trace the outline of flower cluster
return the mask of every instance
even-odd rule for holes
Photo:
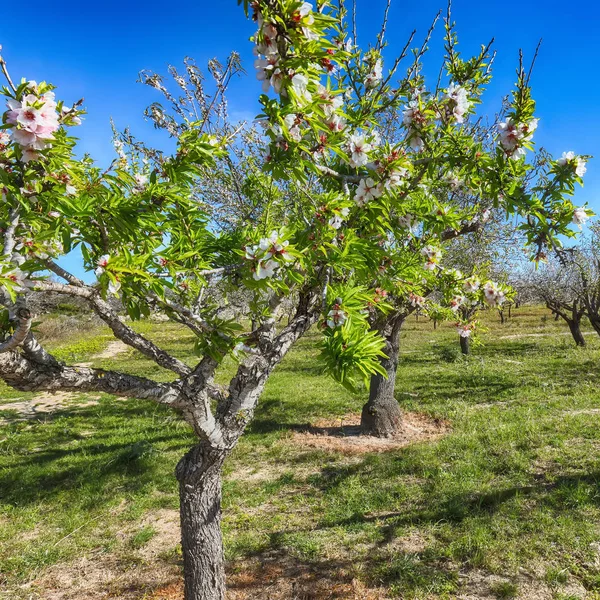
[[[463,284],[464,291],[471,294],[477,292],[480,288],[481,284],[479,280],[476,276],[472,276],[465,280]]]
[[[466,90],[460,86],[451,83],[447,91],[444,99],[448,102],[448,106],[452,115],[455,119],[457,123],[464,123],[464,116],[468,111],[470,107],[470,102]]]
[[[568,164],[574,168],[575,172],[578,177],[583,177],[587,170],[586,164],[586,160],[581,157],[575,155],[573,151],[563,152],[562,157],[556,161],[558,165],[563,166]]]
[[[493,307],[496,306],[501,306],[503,303],[505,298],[505,294],[498,284],[491,281],[489,281],[484,284],[483,289],[484,298],[487,304]]]
[[[325,123],[332,133],[342,132],[346,127],[346,120],[336,112],[343,104],[343,100],[341,96],[333,94],[324,86],[319,83],[317,95],[320,102],[320,107],[325,116]]]
[[[259,26],[259,30],[256,35],[256,44],[254,51],[256,56],[255,65],[258,80],[263,82],[263,90],[266,94],[272,86],[277,94],[287,95],[286,87],[290,84],[296,96],[310,102],[313,97],[308,90],[309,79],[305,75],[289,70],[282,66],[287,46],[289,42],[286,36],[280,34],[276,25],[265,20],[256,3],[254,16]],[[314,24],[313,5],[304,1],[299,8],[289,15],[290,23],[296,32],[301,34],[308,40],[318,39],[310,27]]]
[[[582,225],[589,219],[589,215],[587,213],[586,209],[582,207],[577,207],[574,211],[572,219],[572,222],[578,226],[581,231]]]
[[[533,138],[533,134],[538,125],[538,119],[533,119],[528,123],[515,123],[511,117],[508,117],[505,122],[499,123],[498,127],[500,144],[508,157],[514,160],[518,160],[526,155],[524,144]]]
[[[420,107],[418,100],[414,99],[409,102],[407,106],[403,111],[403,123],[408,131],[407,140],[411,148],[415,151],[419,152],[424,149],[424,142],[421,136],[420,128],[426,123],[426,116]]]
[[[21,100],[11,99],[7,101],[8,110],[5,114],[5,122],[11,126],[10,133],[11,139],[21,148],[23,161],[27,162],[41,158],[38,152],[51,146],[51,142],[54,138],[54,134],[60,126],[54,92],[48,91],[40,95],[37,94],[37,85],[34,81],[29,83],[28,88],[29,93],[23,96]]]
[[[454,295],[451,299],[449,305],[450,303],[450,307],[453,312],[457,312],[460,308],[466,301],[466,300],[465,296],[461,295]]]
[[[425,298],[416,294],[412,292],[409,295],[409,301],[410,305],[416,308],[422,308],[425,306],[426,300]]]
[[[261,239],[258,244],[251,246],[245,248],[245,258],[252,261],[252,266],[253,276],[255,280],[261,280],[273,277],[276,270],[286,262],[294,260],[288,253],[287,248],[289,241],[282,241],[279,232],[273,231],[269,237]]]
[[[348,216],[350,211],[348,207],[345,207],[337,211],[334,210],[333,216],[329,219],[328,224],[333,228],[337,230],[341,227],[344,221]]]
[[[382,80],[382,63],[381,59],[377,59],[373,65],[371,70],[365,79],[365,86],[368,88],[375,88]]]
[[[427,260],[424,266],[425,270],[433,271],[438,266],[442,256],[441,250],[431,245],[428,245],[422,249],[421,253]]]

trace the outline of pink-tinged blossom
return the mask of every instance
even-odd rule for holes
[[[6,187],[0,187],[0,198],[2,202],[6,202],[8,198],[9,192],[8,188]]]
[[[457,123],[464,123],[464,115],[469,111],[470,103],[466,90],[460,86],[453,84],[451,84],[447,90],[445,97],[445,99],[449,101],[452,113]]]
[[[413,307],[418,308],[423,308],[426,302],[425,298],[412,292],[409,295],[409,302]]]
[[[361,180],[355,194],[354,200],[358,206],[363,206],[373,199],[378,198],[382,196],[382,191],[381,184],[376,183],[371,177]]]
[[[0,130],[0,146],[7,146],[10,142],[10,136],[6,131]]]
[[[498,127],[500,143],[506,154],[513,160],[517,160],[525,156],[526,151],[522,144],[531,140],[538,124],[538,119],[532,119],[528,124],[522,123],[515,123],[511,117],[508,117],[505,122],[500,123]]]
[[[348,141],[348,150],[350,154],[350,159],[349,163],[351,167],[357,168],[366,165],[369,161],[368,152],[373,148],[366,140],[364,134],[352,134]]]
[[[110,255],[106,254],[100,257],[97,262],[97,268],[95,269],[95,273],[98,277],[103,274],[108,264],[110,259]]]
[[[589,218],[589,217],[584,207],[579,207],[574,210],[572,222],[578,226],[581,231],[583,225]]]
[[[381,59],[378,59],[373,66],[373,68],[367,76],[365,80],[365,84],[367,88],[375,88],[382,80],[382,63]]]
[[[427,260],[424,266],[425,270],[433,271],[438,266],[442,256],[441,250],[431,245],[428,245],[422,249],[421,253]]]
[[[23,154],[23,160],[27,162],[40,159],[38,152],[50,146],[50,141],[54,139],[53,133],[60,127],[57,110],[57,106],[52,92],[48,92],[39,98],[33,94],[28,94],[19,101],[11,98],[7,102],[6,122],[11,125],[10,138],[21,147]]]
[[[583,158],[576,156],[572,150],[568,152],[563,152],[562,157],[557,160],[557,165],[563,166],[567,164],[571,164],[575,168],[575,172],[577,176],[582,177],[587,172],[586,162]]]
[[[474,293],[478,291],[480,287],[481,283],[477,277],[471,277],[464,281],[463,287],[466,293]]]
[[[484,298],[487,304],[491,306],[500,306],[504,302],[505,296],[504,292],[501,290],[497,284],[491,281],[489,281],[484,284],[483,288]]]
[[[460,337],[464,338],[468,338],[471,337],[474,328],[474,324],[462,324],[458,323],[457,326],[457,331]]]
[[[464,296],[460,295],[454,295],[450,301],[449,303],[450,307],[453,312],[457,312],[461,306],[465,303],[466,299]]]
[[[335,328],[340,327],[346,322],[347,318],[347,314],[342,310],[337,303],[327,314],[327,326],[331,328]]]
[[[337,230],[341,227],[345,219],[349,214],[349,208],[345,207],[338,212],[334,213],[334,216],[329,219],[329,225],[333,228]]]

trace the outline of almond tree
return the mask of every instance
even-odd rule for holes
[[[529,285],[537,298],[541,299],[557,318],[562,318],[567,324],[576,346],[585,346],[586,342],[581,329],[581,322],[586,313],[585,295],[583,289],[581,275],[576,263],[561,254],[560,258],[554,255],[538,270],[529,272]]]
[[[526,216],[527,235],[539,254],[568,232],[576,208],[565,196],[572,191],[583,157],[548,166],[548,181],[524,190],[522,178],[527,169],[522,156],[531,144],[534,111],[525,75],[521,72],[510,115],[500,127],[500,143],[491,152],[472,136],[466,121],[490,75],[484,50],[479,58],[462,62],[451,45],[447,66],[450,82],[435,92],[424,91],[419,52],[395,87],[390,84],[403,56],[385,76],[382,63],[383,37],[365,54],[346,38],[344,6],[323,1],[316,7],[294,0],[244,1],[257,22],[256,46],[258,75],[272,95],[261,95],[266,149],[262,174],[274,191],[250,228],[235,219],[222,231],[213,227],[205,198],[197,198],[198,183],[228,155],[235,166],[235,133],[214,126],[216,100],[180,130],[175,130],[177,153],[142,157],[131,143],[127,149],[116,144],[120,157],[108,170],[97,167],[88,156],[77,160],[68,127],[77,123],[81,110],[56,101],[50,84],[11,80],[3,60],[0,64],[8,82],[0,145],[1,216],[4,238],[0,282],[6,314],[5,340],[0,347],[0,378],[19,390],[101,391],[121,396],[150,399],[178,410],[197,435],[197,443],[180,461],[175,472],[179,481],[186,600],[223,600],[225,592],[224,563],[220,524],[221,468],[252,417],[268,377],[299,338],[318,321],[323,331],[321,363],[338,381],[354,389],[360,380],[387,372],[380,362],[386,342],[369,324],[369,315],[394,311],[384,292],[413,291],[440,277],[439,253],[444,240],[471,226],[477,215],[446,205],[428,192],[443,170],[454,169],[494,205]],[[167,383],[117,372],[63,365],[40,345],[31,330],[32,316],[27,307],[29,291],[56,292],[84,299],[118,338],[174,374]],[[197,361],[186,363],[123,322],[106,301],[109,294],[118,294],[132,320],[159,309],[194,332]],[[238,323],[221,319],[207,302],[204,291],[215,276],[249,292],[258,322],[254,331],[245,331]],[[383,142],[376,129],[390,113],[404,107],[406,138]],[[94,270],[99,281],[91,286],[59,265],[60,257],[78,247],[86,270]],[[215,373],[223,357],[235,354],[240,364],[226,389],[214,384]],[[286,327],[276,328],[275,314],[283,298],[294,298],[295,312]],[[410,214],[425,224],[416,239],[407,239]],[[260,203],[262,185],[247,193]],[[293,184],[292,207],[283,191]],[[49,281],[49,271],[63,282]]]

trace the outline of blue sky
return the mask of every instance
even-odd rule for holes
[[[129,125],[137,136],[158,144],[159,136],[143,118],[143,109],[158,97],[158,93],[135,82],[141,68],[164,72],[168,63],[179,65],[185,56],[192,56],[201,67],[212,57],[224,59],[232,49],[240,52],[248,75],[233,82],[228,96],[232,117],[251,118],[256,114],[260,84],[255,80],[249,36],[254,32],[254,23],[246,20],[236,0],[208,0],[166,3],[153,0],[141,2],[127,0],[60,4],[29,0],[26,13],[35,16],[36,28],[24,24],[16,11],[0,22],[0,43],[13,77],[50,81],[58,86],[57,96],[70,103],[84,96],[88,114],[78,131],[82,148],[104,164],[112,158],[110,116],[120,130]],[[530,59],[540,38],[544,39],[531,81],[540,121],[535,140],[556,155],[568,150],[599,157],[589,163],[584,189],[577,192],[577,204],[587,203],[600,214],[600,47],[596,41],[600,26],[600,3],[595,0],[572,2],[552,0],[455,0],[453,10],[463,56],[472,53],[494,36],[497,53],[493,80],[485,97],[485,106],[492,114],[513,85],[520,47]],[[415,45],[420,42],[438,9],[445,8],[445,0],[393,1],[390,13],[387,56],[391,59],[403,46],[411,30],[417,29]],[[361,46],[372,40],[382,18],[386,0],[357,0],[359,23],[358,41]],[[430,56],[426,63],[435,79],[443,55],[441,22],[430,45]]]

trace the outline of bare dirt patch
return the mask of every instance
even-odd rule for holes
[[[129,346],[123,342],[119,340],[111,341],[103,351],[91,357],[91,358],[96,359],[107,359],[112,358],[129,350]]]
[[[57,391],[55,392],[47,392],[36,395],[33,399],[19,402],[12,402],[0,405],[0,411],[8,411],[16,413],[15,417],[9,417],[0,419],[0,425],[15,421],[42,418],[48,415],[64,408],[68,405],[85,406],[89,406],[97,404],[97,398],[86,397],[82,400],[80,395],[72,392]]]
[[[253,560],[236,561],[234,568],[228,570],[227,585],[227,600],[389,600],[384,590],[366,587],[353,576],[351,567],[331,562],[320,564],[308,564],[288,556],[272,553]],[[153,600],[183,600],[182,583],[172,583],[158,589],[149,598]]]
[[[435,419],[419,413],[404,412],[403,429],[396,437],[382,438],[360,435],[360,415],[350,414],[340,418],[320,420],[300,431],[294,432],[290,442],[297,446],[307,447],[340,452],[344,454],[359,454],[375,452],[385,452],[401,448],[419,442],[437,440],[450,430],[449,424],[439,419]]]

